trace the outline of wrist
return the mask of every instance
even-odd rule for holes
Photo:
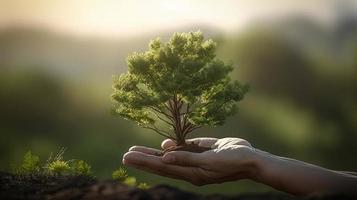
[[[261,150],[252,148],[251,153],[251,160],[249,169],[249,179],[253,180],[257,182],[263,182],[265,170],[266,167],[269,166],[269,160],[270,154]]]

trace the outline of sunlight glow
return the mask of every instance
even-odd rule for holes
[[[122,35],[130,35],[139,33],[153,32],[151,31],[170,29],[193,25],[191,24],[210,26],[225,31],[229,31],[234,30],[255,19],[289,12],[306,12],[315,16],[322,15],[326,15],[329,1],[320,0],[302,1],[264,0],[253,0],[249,1],[231,0],[222,0],[218,1],[212,0],[131,0],[53,0],[49,1],[45,0],[0,0],[0,27],[9,26],[16,24],[42,26],[49,27],[52,29],[83,34]]]

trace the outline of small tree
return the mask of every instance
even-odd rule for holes
[[[150,129],[163,136],[174,140],[178,146],[182,146],[186,145],[185,138],[193,131],[204,126],[217,126],[223,124],[227,116],[233,115],[236,110],[236,102],[241,100],[248,89],[247,85],[243,85],[236,81],[232,81],[228,75],[233,70],[232,66],[216,58],[216,43],[209,39],[205,40],[201,32],[190,32],[188,33],[175,33],[167,43],[163,43],[159,39],[151,40],[148,51],[141,53],[133,53],[127,58],[128,72],[114,78],[112,98],[114,113],[126,119],[135,121],[139,125],[144,128]]]

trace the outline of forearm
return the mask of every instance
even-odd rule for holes
[[[298,195],[306,195],[314,193],[341,193],[356,194],[357,182],[357,176],[340,172],[330,170],[314,165],[295,160],[277,156],[259,150],[255,150],[256,166],[256,172],[253,178],[254,180],[271,186],[279,190]]]

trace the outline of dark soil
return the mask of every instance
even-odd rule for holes
[[[147,190],[143,190],[121,184],[120,182],[112,180],[102,181],[86,177],[79,176],[53,177],[17,176],[8,173],[0,172],[0,200],[25,199],[31,199],[36,200],[40,199],[57,200],[66,200],[75,199],[92,200],[96,199],[105,200],[186,200],[270,200],[278,200],[299,199],[288,195],[280,193],[239,194],[234,196],[218,195],[209,195],[205,196],[190,192],[180,190],[171,186],[163,185],[155,186]],[[305,199],[317,199],[356,199],[356,198],[339,195],[328,196],[313,196]]]

